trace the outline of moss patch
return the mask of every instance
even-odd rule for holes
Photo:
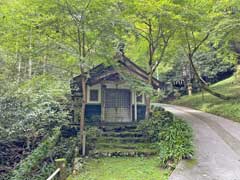
[[[186,163],[186,167],[189,169],[192,169],[195,165],[199,164],[198,163],[196,159],[189,159],[191,160],[186,160],[185,163]]]

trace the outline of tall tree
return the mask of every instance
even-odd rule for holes
[[[146,54],[144,65],[147,66],[148,78],[148,84],[152,85],[153,81],[153,77],[160,63],[165,59],[168,52],[169,51],[170,41],[173,37],[176,30],[177,23],[178,19],[177,14],[179,7],[175,4],[169,1],[165,1],[145,0],[143,1],[130,1],[132,2],[125,1],[127,10],[125,12],[129,23],[133,25],[133,31],[135,35],[136,39],[135,44],[142,40],[143,46],[143,54]],[[148,93],[146,99],[147,106],[146,117],[150,116],[149,115],[150,109],[150,96]]]
[[[79,70],[82,76],[82,80],[81,84],[82,90],[82,101],[80,113],[80,124],[81,142],[83,139],[84,125],[86,98],[87,100],[86,82],[87,70],[95,64],[102,58],[108,59],[109,57],[113,58],[112,50],[114,50],[113,46],[115,38],[114,29],[114,22],[118,18],[113,14],[117,15],[117,13],[113,3],[115,1],[110,1],[106,2],[102,0],[98,0],[94,1],[88,0],[81,1],[77,0],[72,0],[70,1],[59,1],[56,11],[57,12],[56,25],[57,30],[62,38],[61,40],[61,44],[64,44],[66,50],[73,54],[78,61]],[[104,52],[108,47],[108,54]]]
[[[74,0],[46,1],[47,6],[43,5],[41,0],[32,1],[30,0],[13,0],[10,2],[7,1],[1,8],[3,13],[1,15],[5,30],[3,36],[0,37],[0,41],[3,42],[0,46],[10,53],[15,55],[10,59],[18,62],[18,65],[13,65],[14,73],[18,69],[18,73],[19,78],[23,74],[29,77],[36,76],[44,73],[53,74],[66,79],[69,75],[64,77],[65,71],[72,75],[81,73],[83,77],[85,77],[87,70],[97,64],[113,57],[113,52],[117,42],[117,35],[115,31],[118,18],[118,11],[114,0],[107,1],[101,0],[92,1],[90,0]],[[83,92],[80,125],[81,123],[81,138],[84,128],[84,117],[86,98],[85,78],[83,78],[82,84]],[[15,16],[11,16],[14,11]],[[13,30],[8,32],[7,29]],[[7,39],[9,41],[3,41]],[[14,41],[14,47],[12,45]]]
[[[225,0],[227,1],[222,1],[217,3],[216,6],[216,11],[220,12],[222,16],[221,20],[217,23],[216,29],[215,38],[216,39],[215,44],[219,49],[220,54],[226,61],[230,61],[234,63],[240,63],[240,48],[239,44],[240,40],[239,35],[240,35],[239,31],[240,23],[240,5],[238,0]]]
[[[189,0],[191,1],[185,1],[181,2],[182,11],[181,16],[181,24],[180,29],[178,32],[178,41],[184,52],[198,81],[202,89],[206,90],[206,91],[215,96],[225,100],[229,99],[226,96],[214,91],[210,89],[207,83],[203,80],[194,64],[194,58],[196,53],[205,45],[210,46],[210,44],[205,43],[209,43],[209,39],[210,35],[212,35],[215,30],[217,22],[219,21],[220,15],[218,12],[213,11],[214,7],[214,1],[207,1],[203,0],[199,1]]]

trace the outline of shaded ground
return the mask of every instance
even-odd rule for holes
[[[168,173],[170,173],[166,170],[163,170],[159,168],[159,161],[157,157],[156,156],[152,156],[150,157],[113,157],[94,159],[90,159],[87,163],[85,169],[80,174],[80,175],[73,177],[69,177],[68,180],[167,180],[168,178]]]
[[[194,96],[186,96],[182,97],[178,100],[176,100],[171,104],[180,105],[181,105],[189,107],[196,109],[225,117],[236,121],[240,122],[240,82],[236,80],[236,76],[232,76],[232,77],[215,84],[211,86],[212,89],[225,95],[231,96],[235,98],[232,99],[227,101],[219,99],[207,93],[204,93],[204,100],[202,94],[203,93],[199,93],[192,95]]]
[[[240,180],[240,124],[220,117],[199,111],[188,108],[178,106],[170,105],[164,105],[160,105],[167,110],[173,113],[177,116],[186,120],[192,127],[194,132],[195,138],[196,153],[194,159],[190,161],[182,161],[177,167],[170,177],[170,180]]]

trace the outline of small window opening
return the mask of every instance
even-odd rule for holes
[[[91,89],[90,91],[90,95],[89,98],[90,96],[89,100],[91,101],[94,101],[95,102],[99,100],[99,95],[98,90],[94,89]]]
[[[143,94],[139,93],[137,93],[137,103],[143,103]]]

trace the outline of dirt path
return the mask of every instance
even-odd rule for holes
[[[167,110],[173,113],[177,116],[181,118],[186,120],[192,127],[194,132],[194,141],[196,149],[194,160],[188,161],[184,161],[180,162],[175,171],[171,174],[170,180],[240,180],[240,124],[221,117],[184,107],[177,106],[171,105],[159,104],[155,104],[161,106]]]

